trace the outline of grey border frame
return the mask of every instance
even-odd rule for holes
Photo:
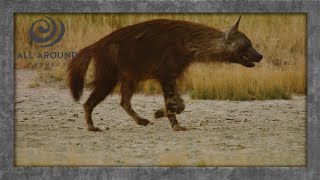
[[[71,179],[256,179],[261,180],[266,179],[270,180],[279,179],[297,179],[314,180],[320,178],[320,113],[316,111],[320,109],[320,13],[320,1],[263,1],[259,0],[231,1],[215,1],[205,0],[197,1],[193,0],[179,1],[146,0],[140,1],[127,0],[123,1],[61,1],[39,0],[30,1],[22,0],[0,0],[1,19],[0,74],[0,178],[8,180],[13,179],[62,179],[66,180]],[[176,13],[180,12],[191,13],[198,13],[202,12],[209,13],[307,13],[307,61],[307,78],[308,82],[307,99],[307,167],[187,167],[86,167],[14,167],[14,59],[13,55],[14,51],[14,13],[114,13],[112,12],[123,13],[147,13],[151,12],[164,13]]]

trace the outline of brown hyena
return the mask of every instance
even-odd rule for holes
[[[100,129],[94,126],[91,115],[93,110],[96,105],[103,101],[106,96],[112,92],[117,84],[121,83],[121,105],[124,109],[135,121],[138,125],[146,125],[151,122],[141,117],[132,109],[130,100],[136,87],[139,82],[148,79],[154,79],[160,83],[164,96],[165,104],[165,108],[158,109],[155,113],[155,118],[166,116],[169,120],[172,128],[176,131],[186,130],[186,128],[180,126],[176,118],[176,114],[183,112],[185,105],[177,89],[176,80],[186,69],[193,62],[209,62],[216,61],[238,63],[246,67],[254,67],[254,62],[258,62],[264,57],[254,49],[251,42],[244,33],[238,31],[240,16],[236,22],[230,30],[224,32],[208,26],[191,22],[175,20],[167,20],[161,19],[149,21],[121,28],[111,33],[97,42],[81,50],[74,59],[71,60],[68,67],[68,82],[73,98],[78,101],[83,92],[84,80],[87,69],[91,58],[95,61],[95,77],[92,83],[93,90],[88,100],[84,103],[85,119],[88,130],[93,131],[99,131]]]

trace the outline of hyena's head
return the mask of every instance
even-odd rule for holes
[[[252,62],[259,62],[263,58],[262,54],[261,54],[254,49],[251,42],[245,34],[239,31],[238,30],[239,24],[241,17],[242,16],[240,16],[231,29],[227,31],[225,35],[225,39],[227,44],[228,54],[228,60],[233,63],[238,63],[246,67],[253,67],[256,65]]]

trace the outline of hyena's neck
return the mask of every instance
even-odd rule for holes
[[[188,50],[192,52],[194,55],[192,62],[201,62],[222,61],[226,61],[226,58],[228,54],[227,51],[227,43],[225,39],[225,33],[220,31],[215,31],[212,35],[202,36],[196,37],[192,39],[191,38],[189,42],[187,45]]]

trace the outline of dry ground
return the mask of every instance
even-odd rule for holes
[[[68,89],[62,89],[57,86],[40,84],[40,87],[30,88],[36,73],[25,70],[17,70],[16,75],[15,136],[16,166],[169,166],[296,166],[305,166],[306,117],[305,96],[295,96],[292,100],[236,101],[194,100],[185,95],[186,111],[177,117],[180,123],[190,129],[185,132],[175,132],[171,130],[167,119],[163,118],[157,120],[153,120],[153,110],[163,105],[163,98],[159,96],[148,96],[140,94],[135,95],[132,102],[136,111],[154,123],[146,127],[138,126],[134,122],[119,105],[120,99],[119,95],[113,95],[98,105],[93,114],[95,124],[105,130],[101,132],[87,132],[84,126],[82,104],[89,95],[89,91],[85,91],[84,96],[80,103],[73,102]]]

